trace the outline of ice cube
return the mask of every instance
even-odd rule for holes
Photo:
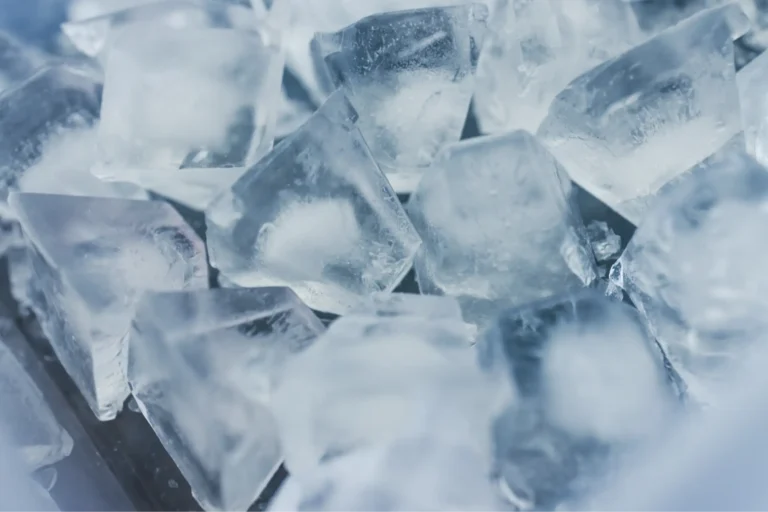
[[[507,373],[518,398],[497,420],[494,431],[499,480],[513,502],[539,510],[553,510],[579,497],[600,482],[616,459],[659,434],[672,418],[678,403],[677,391],[665,369],[663,356],[636,310],[601,296],[591,289],[575,294],[552,298],[503,312],[479,341],[481,360],[490,373]]]
[[[229,284],[248,287],[269,286],[289,286],[313,309],[338,313],[346,311],[372,292],[391,291],[408,271],[420,241],[394,193],[374,161],[356,125],[358,116],[341,91],[337,92],[296,132],[255,165],[228,191],[219,196],[207,210],[207,238],[211,261]]]
[[[255,28],[256,19],[247,7],[229,4],[220,0],[166,0],[147,3],[123,10],[112,12],[96,17],[63,23],[62,30],[72,42],[77,49],[92,58],[97,58],[105,64],[111,42],[117,38],[124,27],[140,23],[143,29],[148,32],[196,28],[237,28],[246,30]]]
[[[614,232],[605,221],[592,221],[587,226],[587,235],[594,255],[598,262],[604,262],[613,259],[618,256],[621,250],[621,237]]]
[[[31,471],[54,463],[66,457],[71,453],[73,446],[72,438],[56,419],[38,387],[8,347],[0,339],[0,401],[3,413],[0,417],[0,422],[8,433],[22,456],[24,461]],[[10,319],[1,319],[0,322],[14,322]],[[17,471],[24,471],[20,467]]]
[[[565,171],[538,141],[527,132],[517,131],[509,134],[471,139],[446,148],[438,157],[410,200],[408,210],[414,225],[424,241],[414,263],[421,293],[457,296],[468,305],[468,320],[491,306],[488,301],[518,305],[589,284],[597,277],[595,264],[580,215],[572,196],[573,189]]]
[[[38,70],[45,65],[45,59],[33,49],[16,40],[13,36],[4,32],[0,32],[0,92],[14,87],[27,80]]]
[[[287,365],[283,380],[274,393],[272,406],[278,420],[287,466],[291,474],[301,479],[313,474],[319,466],[336,457],[342,457],[363,448],[426,435],[443,444],[459,444],[486,458],[490,448],[486,433],[496,406],[503,398],[504,388],[480,373],[462,321],[402,315],[385,317],[362,314],[349,314],[334,322],[322,337]]]
[[[705,163],[688,173],[688,178],[667,189],[646,217],[611,272],[611,279],[627,292],[635,305],[644,313],[671,362],[689,387],[693,398],[708,404],[716,404],[723,385],[741,368],[754,346],[762,343],[768,283],[763,274],[741,260],[740,255],[760,253],[760,237],[768,210],[768,171],[745,154],[729,153]]]
[[[60,137],[90,129],[98,119],[101,86],[86,76],[66,67],[56,66],[42,69],[22,85],[0,96],[0,216],[10,220],[14,216],[7,206],[7,197],[9,190],[18,189],[21,177],[31,168],[37,164],[44,166],[47,180],[54,180],[59,187],[64,176],[59,176],[50,159],[46,160],[43,153],[52,146],[61,144]],[[67,165],[65,171],[87,171]],[[67,187],[78,187],[70,182]],[[72,157],[76,157],[74,148]],[[56,171],[57,176],[51,176]]]
[[[478,3],[458,6],[394,12],[370,16],[335,33],[317,34],[312,42],[319,61],[324,60],[331,82],[343,90],[360,115],[359,126],[376,160],[385,172],[397,192],[411,192],[422,174],[442,145],[460,140],[473,90],[475,69],[486,29],[487,7]]]
[[[218,192],[232,185],[245,169],[271,148],[282,75],[282,58],[277,47],[266,33],[215,28],[147,31],[139,24],[125,27],[112,45],[105,73],[105,85],[98,139],[99,161],[92,171],[102,179],[133,182],[197,209],[203,209]]]
[[[577,76],[640,42],[641,34],[630,5],[621,0],[497,0],[489,33],[478,65],[474,109],[481,131],[485,133],[496,133],[519,129],[535,132],[546,115],[550,104],[560,90]]]
[[[733,35],[727,18],[742,13],[734,4],[700,13],[576,79],[556,97],[538,133],[544,143],[562,163],[576,182],[635,224],[641,220],[649,202],[660,188],[715,151],[741,130],[731,39]]]
[[[29,250],[28,256],[36,275],[42,301],[32,306],[58,357],[99,420],[113,419],[129,392],[125,373],[126,354],[125,339],[138,295],[145,290],[173,290],[189,288],[207,288],[208,281],[204,244],[170,205],[162,202],[25,193],[12,193],[10,203],[20,221]]]
[[[287,288],[261,288],[257,289],[225,289],[147,294],[139,301],[130,336],[130,359],[128,372],[131,389],[142,411],[192,487],[192,493],[206,510],[246,510],[259,495],[283,459],[275,421],[269,410],[269,398],[284,363],[311,343],[325,329],[318,318]]]

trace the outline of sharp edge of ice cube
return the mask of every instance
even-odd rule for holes
[[[356,125],[357,114],[342,92],[337,92],[296,132],[279,143],[274,150],[247,171],[230,190],[223,193],[208,208],[206,214],[208,244],[211,264],[219,270],[227,282],[240,286],[289,286],[313,309],[335,313],[347,311],[371,292],[393,290],[407,272],[421,242],[391,187],[373,159]]]
[[[459,141],[472,95],[475,70],[485,34],[488,9],[485,5],[475,3],[448,7],[391,12],[369,16],[335,33],[315,34],[312,45],[318,68],[325,66],[329,82],[343,90],[360,115],[359,126],[377,162],[387,174],[396,193],[410,193],[418,182],[420,176],[443,145]]]
[[[285,362],[306,348],[325,329],[318,318],[288,288],[260,288],[256,289],[221,289],[144,295],[138,305],[130,336],[129,382],[140,408],[192,487],[193,494],[206,510],[245,510],[254,502],[282,461],[279,436],[269,408],[270,395]]]
[[[699,13],[616,58],[579,77],[557,96],[538,132],[544,143],[563,164],[573,179],[634,224],[639,223],[657,191],[666,183],[683,173],[724,144],[741,130],[730,29],[726,20],[738,6],[730,5]]]
[[[38,291],[32,295],[32,307],[62,365],[78,387],[96,416],[102,420],[112,419],[121,408],[128,391],[125,369],[126,357],[125,336],[129,328],[134,301],[143,290],[207,288],[208,280],[204,244],[171,206],[163,202],[13,192],[9,202],[22,227]]]

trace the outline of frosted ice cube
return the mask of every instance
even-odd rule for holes
[[[97,58],[105,63],[111,42],[117,38],[124,27],[140,23],[143,29],[148,32],[176,29],[205,28],[231,28],[254,29],[256,20],[251,10],[243,6],[232,5],[220,0],[164,0],[144,4],[86,19],[67,22],[62,25],[62,30],[78,50],[91,57]]]
[[[170,205],[162,202],[25,193],[13,193],[9,201],[20,221],[29,250],[28,254],[41,292],[33,308],[58,357],[99,419],[108,421],[116,415],[129,392],[125,374],[126,352],[125,341],[137,296],[144,290],[170,290],[208,287],[208,278],[204,244]]]
[[[7,206],[7,197],[9,190],[18,189],[21,177],[36,164],[47,166],[48,179],[61,180],[66,176],[49,176],[57,170],[52,168],[50,160],[44,161],[44,151],[60,142],[56,140],[75,132],[86,131],[92,127],[98,118],[101,86],[88,77],[66,67],[57,66],[42,69],[22,85],[0,96],[0,216],[10,220],[14,217]],[[66,170],[87,171],[70,167]]]
[[[302,479],[311,474],[324,462],[370,446],[425,435],[440,443],[465,445],[478,454],[487,456],[490,445],[482,432],[486,432],[495,407],[503,397],[497,390],[504,391],[501,386],[480,374],[462,321],[401,315],[388,317],[350,314],[334,322],[322,337],[287,365],[283,380],[274,393],[272,405],[279,424],[287,466],[292,475]]]
[[[271,148],[282,75],[282,58],[272,40],[264,33],[226,29],[195,29],[147,31],[139,24],[126,27],[112,45],[105,73],[106,77],[98,139],[99,161],[93,170],[102,179],[133,182],[195,208],[203,209],[217,193],[231,185],[247,167]]]
[[[615,258],[621,252],[621,237],[614,232],[605,221],[592,221],[587,226],[587,235],[594,255],[598,262],[603,262]]]
[[[338,91],[301,128],[250,169],[231,189],[217,198],[207,210],[207,237],[211,262],[229,283],[239,286],[291,286],[303,301],[314,309],[339,313],[346,311],[371,292],[392,290],[407,272],[420,241],[394,193],[374,161],[356,125],[357,115],[343,94]]]
[[[460,140],[473,90],[475,69],[486,29],[487,7],[479,3],[458,6],[394,12],[370,16],[335,33],[316,34],[312,48],[326,64],[330,80],[344,91],[360,115],[359,126],[376,160],[386,173],[395,190],[399,192],[411,192],[416,185],[422,172],[443,145]]]
[[[31,471],[32,470],[55,463],[72,453],[73,440],[56,419],[38,387],[8,347],[0,339],[0,401],[3,413],[0,420]],[[12,322],[12,319],[2,319],[1,322]],[[24,471],[20,467],[17,471]]]
[[[590,192],[635,224],[641,220],[649,202],[661,187],[715,151],[741,130],[731,39],[734,35],[727,20],[735,12],[742,13],[735,4],[703,12],[663,32],[647,42],[579,77],[557,96],[538,132],[543,141],[568,170],[572,178]]]
[[[750,356],[752,346],[761,344],[765,330],[766,293],[768,280],[751,265],[745,265],[738,255],[753,254],[760,249],[760,237],[768,210],[768,171],[749,157],[738,153],[730,153],[703,164],[690,172],[688,178],[667,189],[643,221],[621,257],[611,270],[611,279],[628,293],[633,302],[644,314],[672,364],[684,379],[693,397],[702,402],[716,404],[722,387]]]
[[[485,133],[505,132],[514,129],[525,129],[534,133],[546,115],[550,104],[557,94],[575,77],[640,42],[641,34],[631,7],[622,0],[496,0],[491,26],[478,66],[474,109],[481,131]]]
[[[27,80],[38,70],[45,65],[45,59],[33,49],[16,40],[13,36],[4,32],[0,32],[0,92],[14,87]]]
[[[269,408],[269,399],[283,363],[311,343],[325,329],[318,318],[287,288],[263,288],[259,289],[221,289],[171,293],[147,294],[139,301],[130,336],[130,360],[128,372],[131,389],[142,411],[190,484],[195,498],[208,510],[246,510],[262,491],[282,460],[278,431]]]
[[[663,357],[637,310],[603,297],[589,289],[577,294],[557,297],[503,312],[479,342],[481,360],[490,373],[507,373],[519,399],[497,419],[494,430],[499,480],[513,502],[539,510],[552,510],[581,496],[600,482],[616,459],[659,434],[672,418],[678,402],[675,389],[665,368]]]
[[[597,277],[595,264],[580,215],[572,196],[572,186],[565,171],[538,141],[527,132],[520,131],[509,134],[471,139],[446,148],[436,160],[411,198],[407,208],[414,225],[424,241],[415,263],[417,278],[422,293],[458,296],[466,303],[494,301],[517,305],[589,284]]]

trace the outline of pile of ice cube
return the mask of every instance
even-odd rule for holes
[[[690,407],[714,415],[726,389],[765,338],[768,286],[758,263],[762,225],[768,225],[768,55],[762,53],[766,19],[756,2],[692,1],[684,8],[621,0],[276,0],[266,3],[229,0],[73,0],[62,30],[69,49],[53,57],[0,32],[0,219],[12,291],[22,311],[36,315],[59,360],[100,420],[113,420],[131,394],[206,510],[246,510],[284,462],[291,476],[279,510],[421,510],[566,509],[585,505],[629,457],[662,440]],[[44,441],[18,441],[33,468],[67,454],[72,446],[16,363],[0,354],[0,391],[30,404],[30,425],[43,424]],[[583,220],[578,197],[592,195],[638,228],[625,247],[606,218]],[[412,268],[421,294],[394,293]],[[470,107],[482,136],[462,139]]]

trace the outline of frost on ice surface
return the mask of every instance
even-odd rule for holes
[[[394,12],[370,16],[335,33],[317,34],[312,42],[319,66],[326,65],[329,78],[336,87],[340,87],[360,114],[359,126],[377,162],[387,174],[395,190],[399,192],[411,192],[422,173],[442,146],[459,140],[473,91],[475,68],[485,33],[488,10],[482,3],[456,6]]]
[[[311,308],[338,313],[346,311],[368,294],[378,291],[391,291],[404,276],[420,243],[419,239],[383,174],[377,166],[356,126],[357,115],[340,91],[335,94],[294,134],[280,143],[273,151],[246,172],[231,189],[218,197],[207,210],[207,233],[211,263],[220,270],[225,281],[238,286],[290,286]]]
[[[646,211],[648,203],[662,186],[686,171],[722,146],[741,130],[738,93],[735,77],[732,39],[740,34],[734,34],[728,20],[735,12],[742,15],[737,6],[730,5],[703,12],[661,33],[652,39],[582,75],[557,96],[538,132],[543,142],[561,162],[575,181],[633,223],[638,224]]]
[[[509,134],[471,139],[446,148],[438,157],[410,200],[408,207],[414,225],[424,241],[415,263],[416,274],[422,293],[443,294],[461,297],[463,302],[482,304],[489,301],[517,305],[588,285],[597,277],[595,264],[578,209],[572,197],[572,186],[564,170],[539,142],[527,132],[520,131]],[[493,306],[477,305],[480,310]]]
[[[736,152],[725,154],[692,170],[688,178],[666,191],[648,214],[611,272],[612,280],[627,292],[635,305],[643,312],[672,364],[689,386],[692,396],[700,401],[715,404],[723,387],[741,367],[764,336],[767,280],[764,274],[740,259],[740,255],[755,254],[768,215],[768,171],[748,156]]]
[[[638,313],[629,307],[603,297],[590,289],[575,294],[550,299],[503,312],[479,342],[481,360],[488,371],[506,373],[519,398],[496,421],[494,429],[498,476],[511,501],[528,508],[551,510],[575,500],[599,484],[614,460],[639,447],[663,429],[674,413],[677,401],[676,390],[665,368],[662,355]]]
[[[270,396],[284,364],[309,345],[325,329],[319,320],[288,288],[261,288],[257,289],[223,289],[147,294],[139,301],[130,336],[131,349],[128,375],[132,391],[142,411],[190,484],[195,498],[208,510],[246,510],[259,495],[282,460],[279,436],[269,406]]]
[[[282,57],[265,33],[212,28],[154,31],[147,31],[139,24],[125,28],[112,46],[105,72],[105,85],[98,141],[99,161],[93,170],[100,178],[117,181],[130,181],[167,195],[194,208],[203,209],[215,195],[232,184],[247,167],[271,148],[275,123],[276,103],[279,99],[282,70]]]
[[[171,206],[162,202],[26,193],[14,193],[11,197],[11,205],[21,224],[28,247],[28,255],[40,289],[32,306],[59,359],[80,390],[97,417],[104,420],[113,419],[129,391],[125,375],[126,350],[125,341],[137,296],[144,290],[167,290],[208,287],[205,246]]]

